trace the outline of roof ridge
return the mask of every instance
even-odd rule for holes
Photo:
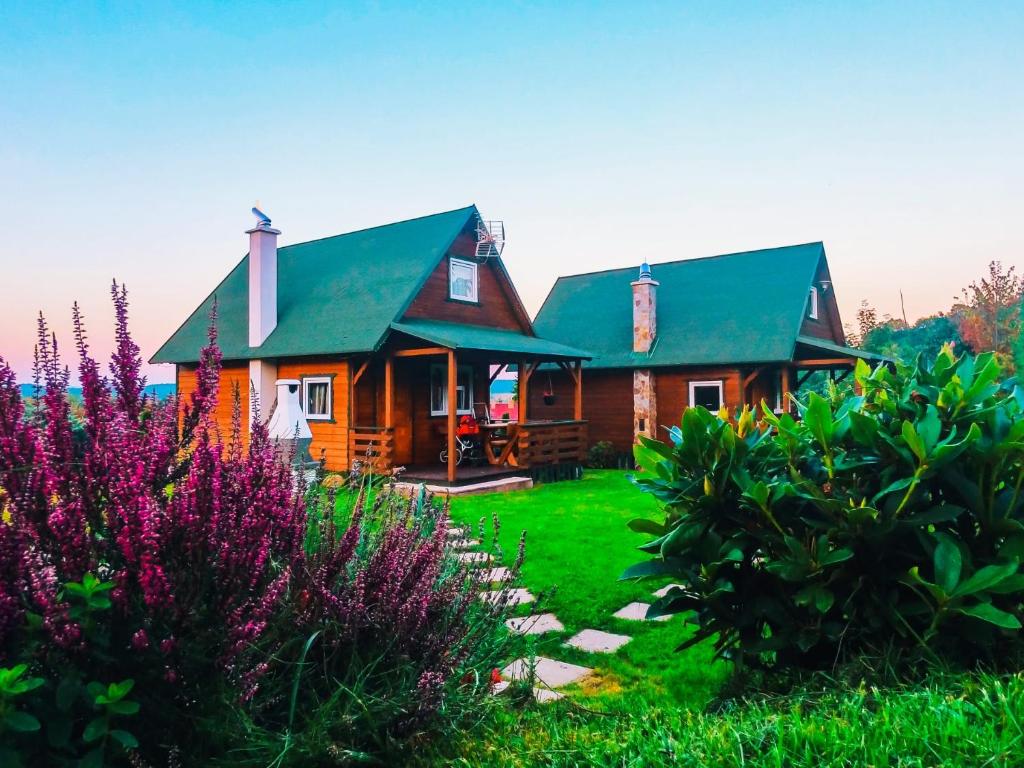
[[[817,245],[824,245],[822,240],[763,248],[690,258],[683,258],[660,262],[647,262],[654,267],[720,259],[763,252]],[[632,266],[610,268],[559,276],[556,281],[572,278],[589,276],[637,269],[639,265],[630,265]]]
[[[382,229],[425,219],[451,214],[476,208],[475,203],[470,205],[448,210],[386,223],[382,224],[334,234],[286,245],[279,247],[279,251],[287,248],[319,242],[330,239],[362,233],[377,229]]]

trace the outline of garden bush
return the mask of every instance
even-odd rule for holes
[[[700,408],[687,409],[669,444],[645,439],[634,453],[643,472],[634,481],[665,504],[665,520],[636,520],[630,526],[657,536],[641,549],[655,557],[628,569],[624,577],[667,575],[680,585],[651,607],[651,615],[692,610],[698,630],[682,647],[713,637],[717,652],[743,665],[826,669],[854,656],[875,655],[905,663],[940,659],[959,665],[1006,662],[1020,652],[1024,578],[1020,566],[1024,550],[1024,393],[1013,379],[1002,381],[998,364],[991,354],[959,357],[948,346],[932,361],[872,370],[861,361],[854,372],[858,391],[830,389],[828,398],[813,393],[797,404],[800,419],[776,415],[763,405],[760,424],[746,408],[734,422]]]
[[[212,321],[209,344],[201,351],[196,391],[185,402],[145,399],[139,352],[128,331],[126,292],[113,286],[118,341],[107,379],[91,356],[81,316],[75,307],[75,336],[83,414],[80,430],[71,417],[67,392],[70,376],[41,317],[39,327],[35,408],[27,415],[12,370],[0,361],[0,765],[38,765],[203,764],[208,762],[282,764],[301,754],[315,759],[378,748],[394,739],[440,727],[459,697],[481,696],[504,606],[474,599],[480,585],[450,557],[445,541],[447,510],[424,497],[398,500],[391,491],[378,491],[373,504],[358,499],[353,516],[337,518],[332,496],[302,488],[257,418],[243,441],[238,393],[232,434],[220,435],[214,417],[219,387],[220,356]]]

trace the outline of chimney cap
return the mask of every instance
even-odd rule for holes
[[[261,231],[280,235],[280,231],[271,227],[271,218],[258,208],[254,206],[251,209],[252,214],[256,217],[257,223],[255,227],[245,232],[250,235],[254,232]]]
[[[645,261],[641,265],[639,273],[639,280],[652,280],[652,273],[650,265]]]

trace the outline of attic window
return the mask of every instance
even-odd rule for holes
[[[478,266],[475,262],[453,258],[449,259],[449,299],[476,303],[478,299]]]
[[[819,319],[819,298],[818,289],[815,287],[811,287],[809,292],[808,311],[808,317],[815,320]]]
[[[307,377],[302,378],[303,390],[302,404],[304,412],[307,420],[321,420],[328,421],[332,419],[331,376]]]

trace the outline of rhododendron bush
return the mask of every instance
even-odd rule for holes
[[[107,377],[90,354],[82,316],[75,306],[75,355],[82,394],[81,428],[73,426],[68,396],[69,374],[42,317],[38,324],[36,402],[27,414],[13,372],[0,357],[0,670],[8,669],[13,693],[0,703],[14,719],[0,722],[0,762],[98,765],[151,759],[162,763],[170,752],[197,759],[236,747],[243,736],[217,727],[218,713],[234,708],[232,717],[268,734],[284,728],[290,741],[305,717],[295,703],[314,709],[330,698],[339,701],[338,680],[373,681],[375,695],[402,701],[401,711],[379,725],[392,735],[431,716],[470,666],[480,664],[503,608],[475,600],[475,580],[446,554],[446,512],[426,499],[400,500],[383,491],[372,505],[361,497],[350,520],[336,521],[332,497],[297,486],[287,462],[256,418],[243,442],[237,396],[232,434],[220,434],[215,424],[220,362],[213,317],[209,344],[201,351],[196,390],[185,399],[160,402],[145,397],[139,351],[128,331],[126,292],[114,284],[117,341]],[[374,673],[360,673],[359,665],[373,663]],[[349,735],[336,726],[332,739]]]

